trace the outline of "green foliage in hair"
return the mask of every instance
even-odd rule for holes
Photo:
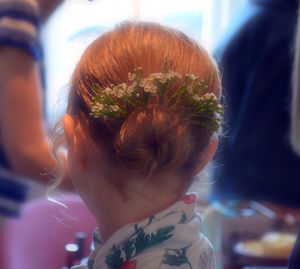
[[[143,73],[141,68],[135,69],[133,73],[128,73],[129,84],[125,83],[117,85],[112,85],[103,89],[97,85],[92,85],[95,95],[92,99],[91,116],[95,118],[123,120],[127,118],[133,111],[140,107],[143,107],[150,103],[155,101],[163,106],[167,106],[170,111],[180,112],[188,123],[200,125],[214,132],[219,131],[221,123],[221,117],[223,113],[223,108],[215,94],[209,91],[210,79],[201,79],[193,74],[187,74],[184,76],[167,69],[167,62],[162,73],[152,73],[148,78],[143,78]],[[173,86],[174,90],[170,95],[166,93]]]

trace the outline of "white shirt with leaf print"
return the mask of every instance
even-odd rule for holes
[[[215,260],[213,248],[208,240],[200,231],[201,220],[200,215],[196,211],[197,196],[194,194],[187,194],[182,199],[163,211],[141,222],[129,224],[121,228],[109,238],[106,242],[102,242],[100,238],[100,234],[97,229],[94,233],[94,242],[95,248],[89,257],[87,266],[74,267],[72,268],[93,269],[215,269]]]

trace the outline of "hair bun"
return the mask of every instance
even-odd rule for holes
[[[190,150],[190,141],[188,133],[186,129],[187,127],[182,121],[178,115],[171,113],[165,108],[154,105],[150,105],[142,110],[133,112],[123,124],[117,137],[115,143],[115,147],[119,161],[128,169],[147,176],[155,174],[159,172],[166,172],[176,170],[185,162],[188,157]]]

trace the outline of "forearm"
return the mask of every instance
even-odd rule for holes
[[[11,47],[5,40],[6,36],[0,36],[0,124],[1,138],[0,142],[4,150],[13,172],[28,177],[47,183],[52,182],[54,173],[56,169],[56,164],[50,153],[47,136],[44,127],[40,77],[40,72],[36,56],[39,53],[32,53],[31,47],[33,43],[38,44],[34,39],[25,39],[30,41],[24,49],[21,45],[24,40],[20,40]],[[48,1],[38,0],[41,7],[41,12],[45,12],[50,14],[53,10],[61,1]],[[12,1],[13,2],[23,3],[28,2],[25,0]],[[16,29],[22,33],[23,27]],[[6,35],[14,40],[14,35]],[[18,10],[20,7],[18,4],[14,7]],[[65,184],[69,189],[71,184]],[[28,21],[24,20],[24,24],[27,25]],[[34,6],[32,10],[37,10]],[[38,14],[34,11],[33,14]]]
[[[40,143],[36,145],[31,147],[30,146],[21,148],[21,146],[12,153],[8,154],[8,158],[13,172],[22,176],[28,177],[43,183],[47,184],[55,172],[56,168],[55,162],[49,152],[48,146]]]
[[[16,173],[48,184],[53,181],[53,175],[56,170],[56,164],[50,153],[47,137],[44,128],[44,124],[42,115],[41,90],[37,65],[32,57],[23,51],[14,48],[2,47],[0,50],[0,81],[2,82],[0,86],[0,103],[1,141],[8,159],[11,165],[12,170]],[[71,183],[64,183],[63,188],[72,189]]]
[[[46,140],[43,123],[41,97],[41,92],[38,72],[35,61],[27,54],[20,50],[12,48],[0,48],[0,97],[1,139],[1,143],[10,162],[14,166],[24,156],[28,155],[29,159],[35,159],[31,157],[34,152],[43,152],[42,148],[45,148]]]

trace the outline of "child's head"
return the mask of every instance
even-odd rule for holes
[[[213,92],[216,96],[220,96],[220,81],[216,66],[206,51],[182,33],[156,24],[148,23],[125,23],[100,37],[88,47],[79,62],[73,75],[67,113],[73,118],[86,138],[93,146],[93,153],[95,157],[98,153],[117,171],[122,171],[121,185],[126,185],[126,180],[131,177],[140,178],[160,178],[161,175],[168,174],[180,179],[182,186],[186,187],[191,183],[191,179],[207,161],[210,157],[206,150],[215,131],[198,122],[201,117],[196,120],[181,106],[169,106],[171,96],[184,82],[186,74],[193,74],[203,80],[206,88],[205,93]],[[92,114],[95,95],[109,87],[123,83],[130,84],[128,74],[133,73],[136,68],[142,68],[142,78],[149,78],[150,74],[163,72],[166,68],[180,74],[182,77],[171,87],[167,88],[164,94],[164,102],[159,98],[152,98],[149,102],[138,105],[123,118],[107,117],[96,117]],[[202,117],[202,121],[208,120]]]

